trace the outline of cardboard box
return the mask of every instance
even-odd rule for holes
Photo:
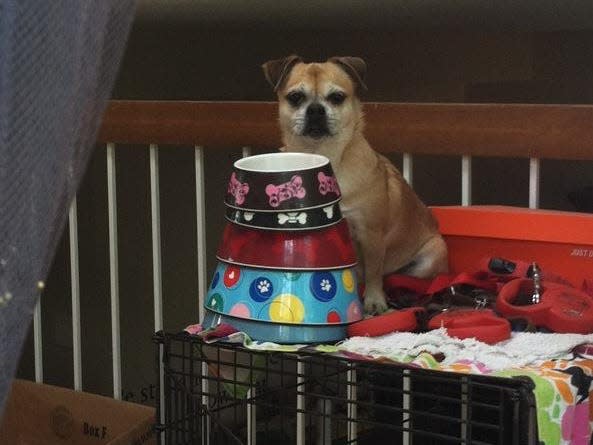
[[[66,444],[81,445],[155,445],[156,440],[152,430],[156,411],[152,408],[91,394],[48,385],[15,379],[0,429],[0,444],[21,445],[62,445]]]
[[[542,270],[561,276],[577,287],[581,287],[585,279],[593,280],[593,215],[589,214],[546,210],[537,210],[504,206],[445,206],[431,208],[439,222],[440,230],[444,236],[449,247],[449,259],[452,272],[475,272],[480,266],[480,259],[496,256],[512,260],[536,261]]]

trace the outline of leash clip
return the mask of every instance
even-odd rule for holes
[[[475,309],[477,310],[481,310],[486,309],[487,306],[489,302],[487,297],[484,295],[480,295],[475,297],[475,304],[476,302]]]
[[[541,270],[536,262],[532,262],[532,272],[533,286],[534,288],[531,300],[531,304],[539,304],[541,300]]]

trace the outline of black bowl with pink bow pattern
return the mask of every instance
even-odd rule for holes
[[[230,208],[251,212],[280,212],[304,210],[330,206],[340,200],[341,196],[339,187],[329,160],[325,157],[320,155],[304,153],[292,153],[280,152],[251,156],[235,161],[225,197],[225,204]]]

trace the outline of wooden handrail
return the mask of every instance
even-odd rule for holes
[[[373,147],[382,152],[404,152],[418,154],[463,155],[513,157],[531,157],[580,160],[593,159],[593,106],[585,105],[463,104],[365,103],[366,125],[365,134]],[[270,102],[200,102],[178,101],[110,101],[100,132],[99,141],[136,144],[156,143],[162,145],[201,145],[208,149],[235,148],[245,146],[273,150],[281,145],[277,121],[276,103]]]

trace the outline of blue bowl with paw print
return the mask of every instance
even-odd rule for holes
[[[295,272],[280,270],[254,268],[219,262],[213,277],[205,302],[204,328],[212,327],[220,323],[227,323],[250,336],[253,340],[277,342],[281,344],[334,342],[346,338],[348,325],[362,318],[362,309],[357,289],[356,275],[353,268]]]

